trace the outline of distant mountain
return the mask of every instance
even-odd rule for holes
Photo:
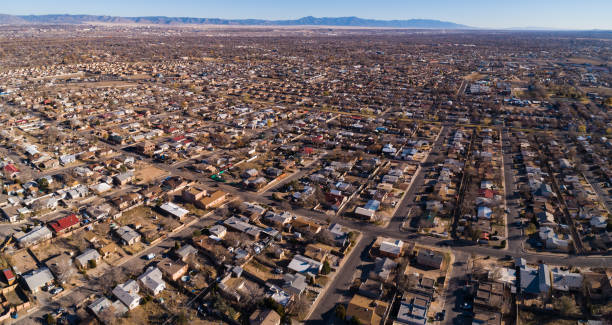
[[[0,14],[0,24],[5,25],[30,24],[76,24],[99,23],[115,23],[119,24],[126,23],[166,25],[182,25],[186,24],[207,25],[236,25],[277,26],[304,26],[308,25],[315,26],[372,27],[403,28],[432,29],[467,29],[471,27],[450,22],[436,20],[422,19],[396,20],[382,20],[366,19],[355,17],[325,17],[319,18],[310,16],[292,20],[233,19],[208,18],[174,17],[155,16],[149,17],[128,17],[60,14],[48,15],[31,15],[17,16]]]

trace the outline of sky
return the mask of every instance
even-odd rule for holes
[[[124,16],[159,16],[238,19],[243,18],[270,19],[294,19],[306,16],[325,17],[339,17],[354,16],[373,19],[434,19],[453,22],[474,27],[491,28],[538,27],[560,29],[603,29],[612,30],[612,0],[419,0],[225,0],[23,0],[4,0],[0,9],[0,13],[17,15],[40,14],[82,14]]]

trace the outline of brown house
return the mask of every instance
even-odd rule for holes
[[[163,275],[172,281],[176,281],[186,274],[188,269],[188,265],[181,261],[174,261],[168,258],[165,258],[158,263],[157,266],[162,272]]]

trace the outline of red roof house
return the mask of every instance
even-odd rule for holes
[[[15,280],[15,276],[11,270],[9,269],[5,269],[3,270],[2,271],[3,275],[9,285],[11,285]]]
[[[3,170],[6,177],[12,178],[19,173],[19,169],[14,165],[12,164],[8,164],[4,166]]]
[[[481,196],[485,197],[486,198],[491,199],[493,198],[495,194],[494,191],[490,190],[491,189],[486,189],[482,190],[481,188],[480,192]]]
[[[50,225],[53,230],[57,233],[61,233],[66,231],[78,224],[80,222],[76,214],[71,214],[67,216],[56,220],[51,222]]]

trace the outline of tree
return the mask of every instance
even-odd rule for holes
[[[127,278],[126,274],[122,271],[120,267],[114,267],[107,271],[96,279],[97,283],[101,290],[103,290],[108,293],[119,283],[124,282]]]
[[[554,307],[561,312],[562,315],[566,316],[574,314],[577,314],[579,311],[575,301],[569,296],[565,295],[558,299],[555,299],[553,303]]]
[[[537,230],[537,228],[535,224],[531,222],[530,222],[525,231],[527,235],[530,235],[536,232]]]
[[[292,309],[293,313],[300,319],[303,319],[308,311],[311,305],[311,303],[305,295],[301,295],[295,302]]]
[[[46,324],[51,325],[55,325],[57,322],[55,317],[51,314],[47,314],[45,317],[45,320]]]
[[[39,189],[45,192],[48,190],[49,185],[48,180],[44,177],[42,178],[41,178],[37,181]]]
[[[326,261],[328,260],[324,261],[322,268],[322,271],[321,271],[323,275],[327,275],[327,274],[331,273],[331,267],[328,261]]]
[[[72,265],[72,261],[66,254],[64,258],[56,259],[56,262],[52,265],[53,273],[56,274],[56,277],[59,283],[66,283],[70,281],[72,277],[75,273],[75,269]]]
[[[325,230],[324,230],[322,231],[321,231],[315,235],[315,239],[319,242],[320,242],[324,244],[332,246],[335,245],[335,241],[334,237],[329,231]]]
[[[335,313],[336,317],[342,320],[344,320],[346,317],[346,310],[343,304],[338,304],[335,309]]]

